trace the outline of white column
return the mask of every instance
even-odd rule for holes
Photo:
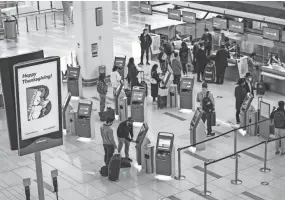
[[[76,54],[79,63],[81,67],[81,74],[83,78],[84,83],[91,82],[98,79],[99,73],[99,65],[106,65],[106,74],[109,75],[113,66],[114,59],[113,54],[113,45],[112,22],[112,1],[73,1],[74,19]],[[102,8],[103,18],[103,25],[99,26],[96,26],[96,8]],[[97,44],[97,56],[92,55],[92,44]]]

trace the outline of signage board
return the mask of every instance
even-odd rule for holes
[[[177,20],[177,21],[181,21],[181,11],[179,10],[172,9],[168,8],[168,19]]]
[[[213,27],[218,28],[216,29],[226,30],[227,28],[227,19],[217,18],[213,18]]]
[[[281,41],[284,42],[285,42],[285,31],[282,31]]]
[[[140,12],[146,14],[152,15],[152,5],[143,3],[140,3]]]
[[[229,20],[229,29],[230,31],[238,33],[242,33],[243,35],[244,31],[244,24],[241,22],[236,21],[232,20]]]
[[[17,130],[18,136],[18,151],[20,156],[21,156],[58,146],[63,144],[62,133],[62,113],[61,100],[60,57],[50,57],[14,65],[14,75],[16,107]]]
[[[196,23],[196,13],[189,12],[185,11],[182,11],[182,18],[183,22],[192,23]]]
[[[97,43],[93,43],[92,45],[91,43],[91,51],[92,57],[98,57],[98,44]]]
[[[269,28],[267,27],[263,27],[263,38],[271,40],[278,41],[280,40],[280,30],[276,29]]]

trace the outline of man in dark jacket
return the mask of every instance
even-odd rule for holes
[[[245,83],[244,86],[248,94],[249,93],[251,93],[254,97],[254,91],[255,89],[252,83],[253,79],[252,75],[250,73],[246,73],[245,79]]]
[[[129,161],[133,161],[129,158],[129,149],[130,143],[133,139],[133,122],[134,122],[133,118],[129,117],[127,120],[120,123],[117,129],[118,145],[118,152],[120,153],[124,144],[125,144],[125,156]],[[130,136],[132,137],[129,137]]]
[[[217,51],[215,59],[216,71],[216,84],[223,84],[224,80],[224,76],[226,68],[228,67],[228,63],[227,59],[230,58],[230,55],[228,51],[226,50],[224,45],[221,45],[220,50]]]
[[[245,88],[244,89],[245,80],[244,78],[240,78],[237,83],[238,85],[235,89],[236,108],[236,120],[237,124],[240,124],[240,116],[239,118],[240,113],[240,109],[245,98],[247,94],[247,92]]]
[[[196,54],[196,63],[197,77],[197,81],[200,82],[201,82],[201,77],[203,80],[204,75],[204,71],[206,66],[208,62],[208,59],[206,55],[205,50],[204,43],[200,43],[199,45],[200,47]]]
[[[211,54],[212,44],[212,36],[210,32],[209,34],[209,30],[206,28],[203,30],[205,31],[201,39],[201,41],[202,39],[205,45],[205,49],[207,57],[208,56]]]
[[[146,57],[147,63],[145,64],[150,65],[149,60],[149,50],[152,43],[152,40],[150,35],[149,34],[147,29],[144,29],[143,32],[140,37],[141,47],[141,60],[140,65],[143,65],[143,61],[144,53],[146,53]]]
[[[192,52],[193,50],[193,63],[194,69],[193,73],[196,73],[197,72],[196,67],[196,55],[199,49],[199,46],[197,42],[193,43],[195,42],[192,42],[193,48]]]

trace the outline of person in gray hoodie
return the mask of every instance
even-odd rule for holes
[[[178,94],[179,92],[180,94],[180,81],[181,77],[182,65],[179,59],[178,58],[178,53],[175,52],[174,55],[174,57],[172,61],[172,67],[174,78],[173,83],[177,85]]]
[[[100,128],[101,134],[103,142],[103,146],[105,154],[104,157],[104,161],[107,167],[110,161],[110,160],[114,153],[114,151],[118,149],[114,139],[113,131],[112,127],[111,127],[113,123],[113,119],[109,118],[108,117],[106,121]]]

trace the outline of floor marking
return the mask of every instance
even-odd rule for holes
[[[185,121],[186,119],[183,118],[168,112],[165,112],[164,114],[177,119],[181,121]]]
[[[193,157],[203,161],[203,162],[207,162],[209,160],[204,157],[197,154],[191,153],[193,152],[185,151],[183,152]]]
[[[247,191],[243,192],[242,194],[252,199],[257,200],[266,200],[253,194]]]
[[[214,172],[213,172],[209,170],[207,170],[207,174],[212,176],[213,177],[219,179],[223,177],[219,175]],[[204,168],[200,166],[197,166],[193,167],[193,168],[199,171],[204,172]]]
[[[219,200],[211,196],[202,196],[200,193],[203,191],[199,191],[199,190],[195,188],[192,188],[188,190],[190,191],[204,198],[204,199],[211,200]]]
[[[259,156],[254,154],[247,151],[243,151],[245,152],[240,152],[248,156],[256,159],[261,161],[265,161],[264,160],[263,158]]]

